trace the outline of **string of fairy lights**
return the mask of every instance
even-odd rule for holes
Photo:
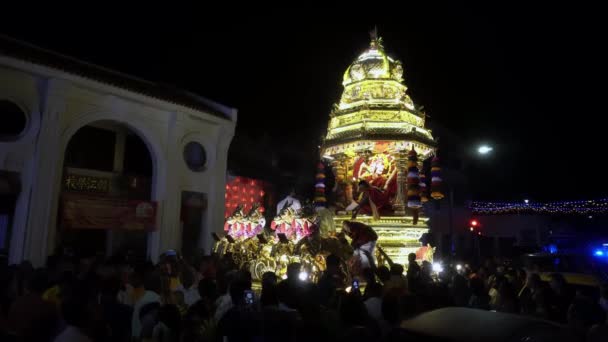
[[[473,213],[480,214],[509,214],[507,213],[532,214],[537,213],[559,215],[575,215],[608,214],[608,197],[602,199],[552,202],[534,202],[530,201],[514,202],[488,202],[474,201],[470,203],[469,207]]]

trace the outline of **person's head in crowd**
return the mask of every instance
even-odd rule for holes
[[[604,311],[608,314],[608,283],[603,283],[600,289],[600,295],[599,304]]]
[[[246,305],[244,297],[246,291],[250,289],[246,281],[239,279],[234,281],[231,285],[229,290],[230,296],[232,300],[233,305],[237,307]]]
[[[152,291],[157,293],[161,293],[162,291],[162,279],[161,275],[158,271],[154,271],[147,274],[144,279],[144,286],[147,290]]]
[[[273,286],[276,286],[278,278],[275,273],[271,271],[266,271],[262,276],[262,289]]]
[[[134,271],[130,273],[129,278],[129,282],[133,288],[142,288],[144,287],[145,271],[143,267],[139,266],[134,269]]]
[[[510,281],[515,281],[517,278],[517,270],[513,268],[507,268],[504,273],[507,278]]]
[[[88,323],[89,318],[88,305],[88,301],[86,297],[82,293],[80,290],[76,290],[64,297],[61,303],[61,315],[66,324],[72,326],[79,328],[85,328]]]
[[[198,301],[189,307],[185,318],[186,320],[190,319],[202,322],[202,321],[210,318],[213,314],[213,307],[209,305],[203,301]]]
[[[416,262],[416,254],[414,253],[410,253],[408,256],[408,262],[411,263]]]
[[[469,288],[472,294],[477,296],[481,296],[485,295],[485,288],[483,279],[477,276],[475,276],[469,279]]]
[[[161,257],[160,265],[162,270],[165,275],[173,276],[177,276],[179,273],[179,261],[180,257],[175,250],[167,250]]]
[[[306,283],[303,287],[299,294],[299,308],[301,312],[309,315],[314,314],[318,315],[318,312],[320,308],[320,294],[317,286],[311,283]]]
[[[172,294],[173,301],[176,306],[181,307],[185,306],[185,304],[184,293],[181,291],[173,291]]]
[[[489,289],[493,288],[497,290],[500,286],[502,282],[506,281],[506,279],[504,276],[500,275],[496,275],[496,276],[489,279],[488,287]]]
[[[33,271],[30,277],[26,280],[25,287],[25,293],[37,295],[42,295],[48,287],[47,278],[48,280],[47,272],[41,269]]]
[[[58,282],[57,285],[59,289],[60,294],[64,294],[69,293],[74,285],[76,279],[74,274],[72,271],[68,270],[69,271],[63,271],[59,276]]]
[[[539,274],[535,273],[530,273],[527,278],[526,282],[526,286],[529,288],[534,289],[538,289],[542,286],[542,282],[540,277]]]
[[[144,338],[150,339],[152,336],[154,328],[158,322],[158,316],[160,309],[160,303],[156,302],[152,302],[142,306],[139,312],[139,319],[141,323],[141,331],[140,336],[143,340]]]
[[[216,276],[215,264],[214,260],[212,256],[204,256],[201,260],[200,264],[199,265],[199,273],[201,274],[202,278],[210,278],[214,279]]]
[[[114,302],[117,298],[117,294],[118,294],[121,288],[121,280],[118,274],[114,274],[110,275],[101,279],[101,283],[100,292],[101,296],[104,301],[110,301]]]
[[[79,261],[78,270],[78,274],[79,278],[85,277],[86,276],[92,271],[93,271],[96,263],[96,259],[95,256],[91,255],[84,255]]]
[[[488,269],[485,267],[480,267],[477,273],[476,273],[479,278],[486,280],[488,276]]]
[[[292,309],[297,309],[297,301],[296,294],[290,288],[286,282],[282,282],[277,285],[276,289],[277,293],[277,298],[280,304],[282,304]]]
[[[430,275],[432,272],[432,265],[429,261],[425,260],[422,263],[421,271],[422,273],[430,276]]]
[[[263,307],[274,306],[279,306],[278,286],[276,282],[276,275],[272,272],[267,272],[263,275],[270,273],[274,276],[275,280],[263,279],[262,284],[262,289],[260,301]],[[266,278],[270,278],[269,276]]]
[[[468,286],[466,277],[463,275],[458,273],[454,275],[452,279],[452,287],[454,290],[459,289],[466,289]]]
[[[343,324],[348,327],[365,325],[368,317],[367,310],[362,300],[361,296],[358,296],[351,293],[343,295],[339,307],[339,312],[340,318]]]
[[[301,264],[299,263],[292,263],[288,265],[287,270],[287,280],[291,282],[298,281],[299,279],[299,275],[301,271]]]
[[[376,280],[374,272],[371,268],[364,268],[362,271],[362,276],[367,285],[374,283],[376,283]]]
[[[496,264],[493,259],[487,258],[484,263],[484,267],[491,273],[496,268]]]
[[[237,276],[237,271],[235,270],[230,270],[225,273],[218,274],[217,281],[217,285],[218,293],[222,295],[227,294],[229,290],[230,286]]]
[[[201,299],[205,300],[211,303],[217,299],[218,295],[218,291],[216,283],[213,279],[205,278],[200,281],[198,285],[198,292]]]
[[[377,282],[368,282],[365,289],[365,297],[367,298],[382,297],[382,294],[383,288],[381,284]]]
[[[407,294],[409,295],[400,296],[399,298],[401,305],[401,309],[400,313],[401,315],[400,319],[408,319],[418,314],[423,310],[420,310],[420,304],[417,296]]]
[[[241,270],[237,272],[237,280],[242,281],[246,283],[250,284],[249,287],[251,286],[252,281],[253,281],[251,272],[247,270]]]
[[[568,307],[567,317],[568,325],[577,333],[584,336],[590,327],[596,324],[603,324],[606,318],[605,314],[598,304],[581,291],[577,291],[577,292],[569,308]]]
[[[553,273],[550,275],[550,279],[549,284],[554,293],[559,294],[564,294],[562,293],[566,290],[567,284],[567,283],[564,277],[561,273]]]
[[[344,221],[342,224],[342,233],[347,234],[345,235],[350,235],[351,233],[350,221]]]
[[[522,268],[518,268],[516,271],[516,275],[517,279],[518,279],[523,282],[527,281],[527,272]]]
[[[515,291],[513,287],[509,281],[502,281],[498,283],[498,295],[501,300],[506,301],[511,301],[515,302],[517,296]]]
[[[382,283],[385,283],[390,279],[391,273],[388,267],[384,265],[378,267],[377,272],[378,277]]]
[[[398,264],[393,264],[392,266],[391,264],[390,272],[391,276],[399,276],[403,275],[404,269],[404,268],[402,265]]]
[[[295,187],[290,187],[288,191],[287,190],[287,195],[291,197],[295,197],[296,195],[296,191]]]
[[[176,340],[180,334],[182,327],[181,315],[179,310],[176,305],[164,305],[159,308],[158,313],[158,321],[164,324],[169,330],[171,334]]]
[[[401,293],[398,291],[394,289],[390,290],[384,295],[381,307],[383,317],[387,323],[392,326],[397,326],[401,323],[402,317],[401,306],[402,308],[401,299]]]
[[[195,282],[195,276],[194,272],[195,271],[188,267],[181,272],[180,277],[180,281],[184,289],[188,289],[192,288]]]
[[[19,265],[15,274],[17,295],[19,296],[23,295],[25,288],[26,280],[30,277],[34,270],[33,266],[32,266],[31,262],[27,261],[22,261]]]
[[[340,258],[334,254],[329,254],[326,258],[326,272],[329,274],[335,274],[339,273],[340,267]]]
[[[496,274],[503,275],[507,274],[506,273],[506,270],[504,266],[497,266],[496,269]]]

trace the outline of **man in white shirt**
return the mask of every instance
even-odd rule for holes
[[[296,194],[294,189],[291,189],[289,194],[282,200],[277,204],[277,215],[283,209],[291,208],[297,211],[301,209],[301,205],[300,201],[296,198],[295,197]]]

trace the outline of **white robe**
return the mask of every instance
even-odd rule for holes
[[[286,203],[290,203],[291,204],[287,207],[293,209],[297,211],[301,209],[301,204],[299,200],[293,197],[289,196],[287,196],[277,204],[277,214],[282,210]]]

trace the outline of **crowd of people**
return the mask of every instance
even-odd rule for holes
[[[45,267],[35,269],[27,262],[12,266],[4,265],[0,271],[1,298],[0,305],[0,341],[159,341],[312,341],[317,340],[354,341],[401,341],[407,334],[399,328],[402,321],[419,313],[447,306],[457,306],[527,315],[550,320],[570,326],[586,341],[606,341],[606,311],[608,307],[608,292],[605,287],[599,299],[571,288],[558,273],[554,275],[549,283],[542,282],[537,274],[526,274],[524,270],[506,268],[489,263],[474,270],[466,266],[458,269],[447,267],[438,281],[426,262],[421,267],[412,254],[406,272],[402,265],[393,264],[389,267],[372,265],[363,270],[359,278],[347,281],[342,266],[344,262],[334,255],[326,256],[327,269],[316,284],[300,278],[300,264],[290,264],[284,279],[271,272],[264,273],[260,290],[253,291],[251,273],[236,266],[229,254],[222,257],[206,256],[195,262],[187,262],[171,251],[162,256],[158,264],[131,262],[127,259],[118,257],[102,260],[97,258],[51,257]]]

